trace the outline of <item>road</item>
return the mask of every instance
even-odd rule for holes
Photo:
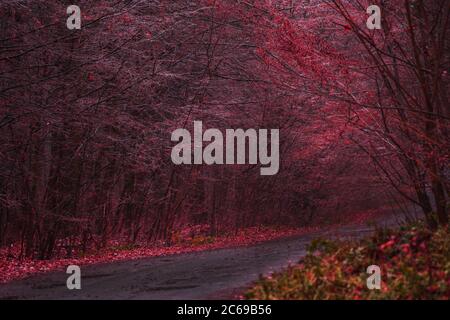
[[[342,227],[333,231],[324,231],[270,241],[247,247],[241,247],[191,253],[169,256],[147,258],[136,260],[84,266],[81,267],[81,290],[68,290],[66,286],[67,275],[64,270],[41,274],[6,284],[0,285],[0,299],[157,299],[231,299],[258,278],[260,274],[264,274],[281,269],[296,262],[306,254],[306,250],[312,239],[320,237],[327,238],[337,237],[360,237],[373,231],[371,227],[354,225]]]

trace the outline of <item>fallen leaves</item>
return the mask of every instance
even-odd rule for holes
[[[208,241],[190,242],[182,243],[167,247],[162,245],[143,246],[139,247],[131,246],[126,247],[127,249],[123,246],[109,246],[109,248],[83,257],[71,258],[56,257],[50,260],[18,259],[19,246],[17,245],[0,249],[0,283],[5,283],[14,280],[24,278],[33,274],[62,269],[69,265],[84,265],[100,263],[106,263],[123,260],[131,260],[150,257],[173,255],[177,254],[233,247],[250,245],[261,242],[296,235],[307,232],[312,230],[312,228],[267,228],[255,227],[242,230],[238,234],[231,236],[225,236],[208,239]]]

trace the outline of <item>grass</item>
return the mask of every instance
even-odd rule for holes
[[[318,240],[313,242],[306,257],[296,265],[290,267],[282,272],[263,277],[258,281],[244,295],[246,299],[290,300],[355,299],[450,299],[450,233],[448,227],[432,232],[420,224],[403,227],[399,230],[377,230],[374,235],[360,241],[334,241]],[[380,290],[369,290],[366,283],[369,276],[365,271],[369,265],[378,265],[381,269],[381,277],[382,281]]]

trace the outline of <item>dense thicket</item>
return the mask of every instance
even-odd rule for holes
[[[422,33],[415,46],[403,29],[389,28],[380,36],[364,32],[366,13],[352,1],[347,3],[314,1],[136,1],[77,1],[83,12],[82,30],[67,30],[66,25],[68,1],[15,1],[0,3],[0,246],[21,241],[24,255],[49,259],[62,238],[65,246],[104,246],[110,238],[124,237],[130,241],[170,241],[173,232],[188,225],[204,225],[212,235],[258,224],[287,224],[300,226],[353,211],[366,210],[391,201],[390,195],[396,191],[422,207],[432,222],[432,212],[439,211],[441,223],[448,214],[448,105],[446,94],[448,87],[448,9],[438,0],[422,18],[420,6],[414,6],[409,16],[399,6],[391,5],[389,19],[407,29],[409,21]],[[281,170],[277,176],[261,177],[257,166],[174,166],[170,158],[172,130],[183,127],[192,130],[193,120],[202,120],[207,128],[280,128]]]

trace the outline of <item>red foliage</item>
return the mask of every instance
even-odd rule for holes
[[[20,252],[18,245],[0,249],[0,283],[3,283],[22,278],[38,273],[62,269],[70,265],[86,265],[100,263],[112,262],[122,260],[129,260],[193,252],[240,246],[246,246],[261,242],[289,236],[297,235],[314,230],[315,228],[294,229],[290,228],[251,228],[240,231],[237,236],[226,236],[215,238],[213,242],[193,246],[188,244],[183,244],[167,247],[162,245],[157,247],[139,247],[127,250],[107,249],[78,258],[71,258],[55,257],[50,260],[17,259]]]

